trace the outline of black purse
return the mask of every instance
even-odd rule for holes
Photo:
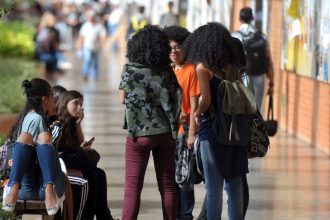
[[[268,108],[267,119],[266,123],[267,131],[268,136],[274,136],[276,134],[278,126],[278,124],[277,120],[274,120],[273,105],[273,98],[271,94],[269,97],[269,103]]]
[[[258,109],[256,113],[252,115],[251,126],[251,140],[247,146],[247,152],[248,158],[263,157],[265,156],[269,148],[269,143],[270,145],[269,139],[267,133],[267,128],[265,122],[262,117]]]

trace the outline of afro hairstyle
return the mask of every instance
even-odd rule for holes
[[[172,26],[168,26],[164,28],[164,30],[170,41],[174,41],[180,45],[181,45],[190,34],[190,33],[187,29],[180,26],[174,25]]]
[[[223,71],[229,63],[233,63],[233,54],[231,44],[232,38],[230,33],[226,27],[219,23],[215,22],[211,22],[198,28],[187,38],[183,45],[184,50],[186,54],[186,61],[197,65],[201,63],[202,64],[213,72],[218,73]]]
[[[233,57],[235,61],[234,60],[234,65],[239,69],[240,69],[244,68],[246,64],[246,60],[244,48],[242,43],[238,38],[232,37],[232,43]]]
[[[139,30],[136,34],[134,34],[127,44],[127,52],[126,56],[130,62],[138,63],[144,65],[152,67],[158,66],[169,65],[170,63],[169,55],[170,51],[170,47],[168,42],[168,38],[163,30],[159,27],[155,25],[146,25],[143,29]]]

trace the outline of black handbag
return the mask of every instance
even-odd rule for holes
[[[257,112],[252,116],[251,125],[251,140],[247,146],[247,152],[248,158],[263,157],[265,156],[269,148],[269,143],[270,145],[269,139],[267,135],[267,128],[265,122],[262,117],[258,109]]]
[[[273,98],[271,94],[269,97],[269,103],[268,108],[267,119],[266,123],[267,131],[268,136],[274,136],[276,134],[278,126],[278,124],[277,120],[274,120],[273,105]]]
[[[194,158],[192,150],[189,150],[186,146],[186,134],[182,134],[184,135],[180,136],[178,141],[177,148],[177,158],[176,162],[175,179],[176,182],[182,190],[193,190],[194,186],[193,171],[194,162],[196,162],[192,159]]]
[[[188,135],[188,127],[186,123],[183,123],[184,133],[183,135],[179,136],[177,143],[176,150],[176,159],[175,180],[178,185],[179,185],[180,189],[185,191],[189,191],[194,189],[194,184],[198,184],[202,182],[203,181],[203,177],[199,174],[197,168],[197,164],[195,150],[191,150],[187,148],[186,144],[186,140]],[[197,141],[195,141],[194,148],[196,148]]]

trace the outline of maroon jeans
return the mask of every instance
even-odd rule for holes
[[[140,206],[140,198],[144,180],[145,173],[149,159],[150,151],[152,151],[158,186],[161,196],[162,201],[163,219],[168,220],[176,220],[176,211],[177,207],[176,200],[176,195],[174,181],[174,169],[175,149],[176,143],[170,134],[161,134],[157,135],[138,137],[134,139],[127,138],[126,142],[125,169],[125,187],[124,204],[122,214],[122,220],[133,220],[137,219]]]

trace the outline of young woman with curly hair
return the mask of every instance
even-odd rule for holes
[[[187,50],[187,61],[196,64],[197,75],[200,82],[201,96],[198,107],[195,113],[195,117],[196,121],[199,125],[199,136],[202,161],[205,180],[205,185],[207,193],[206,199],[207,219],[221,219],[222,205],[222,193],[224,185],[228,196],[228,213],[229,219],[243,219],[243,197],[242,176],[248,172],[248,163],[246,151],[246,146],[229,146],[220,144],[217,142],[212,129],[212,118],[209,109],[211,105],[216,106],[216,98],[217,88],[220,82],[219,78],[214,76],[224,77],[223,71],[235,64],[235,57],[232,50],[232,40],[229,31],[222,25],[218,23],[210,23],[200,27],[193,32],[188,38],[184,45]]]
[[[120,101],[125,105],[125,119],[127,123],[128,135],[126,142],[125,167],[125,187],[124,204],[122,214],[122,220],[132,220],[137,219],[140,206],[140,195],[142,190],[145,173],[151,151],[153,155],[158,186],[161,195],[163,212],[163,219],[168,219],[172,220],[176,219],[176,197],[174,181],[174,165],[175,151],[181,102],[181,90],[171,67],[169,58],[170,48],[167,37],[162,29],[156,26],[148,25],[139,31],[129,40],[127,48],[127,57],[129,61],[124,67],[119,88]]]
[[[191,34],[188,30],[180,26],[173,26],[164,27],[164,30],[168,37],[170,46],[171,47],[170,58],[172,62],[172,66],[182,91],[181,119],[178,136],[179,135],[177,143],[177,150],[182,146],[192,149],[196,139],[197,125],[194,119],[194,114],[197,108],[200,91],[199,83],[197,77],[195,65],[190,63],[186,63],[184,57],[184,52],[182,48],[183,41]],[[178,207],[178,214],[177,219],[184,220],[194,219],[192,214],[195,203],[194,189],[181,189],[177,183]],[[183,126],[184,122],[187,124],[188,130],[187,136],[185,138]]]

